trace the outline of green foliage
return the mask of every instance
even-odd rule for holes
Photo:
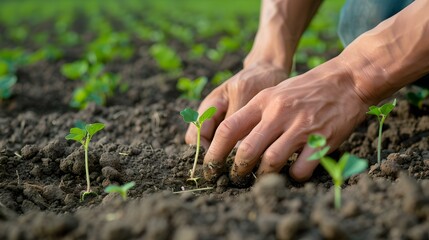
[[[377,148],[377,159],[379,166],[381,163],[381,150],[382,132],[382,128],[385,121],[385,120],[396,105],[396,99],[394,99],[392,103],[387,103],[383,105],[380,107],[374,106],[370,106],[368,111],[367,114],[377,116],[379,123],[378,141]]]
[[[216,73],[211,80],[211,83],[216,86],[220,85],[221,84],[225,81],[232,77],[234,75],[228,70],[224,70],[226,71],[221,71]]]
[[[105,188],[105,192],[108,193],[116,193],[120,194],[121,198],[122,197],[124,201],[125,199],[126,201],[127,197],[128,190],[135,186],[135,182],[134,181],[125,184],[121,186],[115,185],[110,185]]]
[[[85,152],[85,170],[86,174],[87,188],[85,192],[84,191],[81,197],[81,201],[83,201],[86,195],[91,194],[90,183],[89,171],[88,154],[89,144],[92,138],[98,131],[102,130],[105,126],[103,123],[93,123],[91,124],[85,124],[81,126],[74,127],[70,129],[70,133],[64,138],[67,140],[73,140],[82,144]]]
[[[188,54],[188,57],[191,59],[198,59],[204,56],[204,55],[207,50],[207,46],[203,44],[194,44],[191,48]]]
[[[206,77],[200,77],[194,80],[192,80],[188,78],[183,77],[178,80],[178,81],[176,86],[178,90],[182,92],[181,98],[185,98],[191,100],[199,100],[201,97],[202,90],[203,90],[208,81]]]
[[[96,39],[89,44],[87,48],[87,58],[90,63],[104,63],[110,61],[115,58],[128,59],[132,56],[134,52],[134,48],[130,44],[130,36],[126,33],[115,33],[107,30],[107,33],[103,33]]]
[[[201,126],[202,128],[204,122],[207,120],[211,119],[215,114],[217,110],[215,107],[209,107],[209,108],[205,110],[201,115],[200,117],[198,112],[190,108],[186,108],[180,112],[180,113],[183,118],[185,122],[194,124],[196,126],[197,130],[197,139],[196,152],[193,167],[190,173],[190,178],[187,180],[192,181],[194,181],[197,185],[197,182],[198,178],[194,177],[196,166],[198,159],[200,144],[200,140]]]
[[[326,155],[329,150],[329,146],[325,146],[327,142],[325,136],[313,134],[309,136],[307,143],[312,148],[317,149],[317,151],[310,156],[307,160],[311,161],[320,159],[320,164],[322,165],[332,178],[334,183],[335,189],[335,207],[340,210],[341,206],[341,185],[350,177],[354,175],[358,174],[362,172],[368,168],[368,164],[366,160],[362,159],[348,153],[344,153],[338,162]]]
[[[89,66],[88,62],[84,60],[80,60],[72,63],[63,64],[61,67],[61,71],[62,75],[70,79],[75,80],[81,78],[87,73]]]
[[[3,75],[5,76],[0,76],[0,100],[7,99],[11,96],[12,92],[12,87],[16,84],[17,80],[16,76],[12,75]]]
[[[180,71],[182,66],[182,63],[180,58],[173,48],[161,43],[159,43],[151,46],[149,50],[149,52],[156,62],[161,69],[165,71],[170,72]]]
[[[407,100],[413,105],[420,109],[422,109],[424,100],[429,97],[429,89],[424,88],[420,88],[417,92],[408,92],[406,96]]]

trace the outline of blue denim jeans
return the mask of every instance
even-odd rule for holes
[[[360,35],[365,32],[373,28],[386,19],[394,15],[413,2],[413,0],[347,0],[341,11],[338,29],[338,34],[341,41],[345,47]],[[412,84],[429,89],[429,74],[417,80]]]
[[[373,28],[384,20],[394,15],[414,1],[412,0],[347,0],[341,11],[338,29],[338,34],[344,46],[346,46],[363,33]]]

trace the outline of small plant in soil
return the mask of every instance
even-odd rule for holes
[[[70,129],[70,133],[65,137],[65,139],[70,140],[74,140],[82,144],[84,148],[85,156],[85,166],[86,176],[87,188],[85,192],[81,195],[81,201],[83,201],[86,195],[93,193],[90,188],[89,166],[88,159],[88,154],[89,144],[94,134],[103,129],[105,125],[102,123],[93,123],[91,124],[82,124],[82,126],[75,127]]]
[[[199,100],[201,97],[201,93],[208,81],[206,77],[200,77],[194,80],[185,77],[181,77],[178,81],[176,86],[178,90],[182,92],[182,93],[181,97],[186,99],[193,100]]]
[[[370,106],[368,111],[367,114],[377,116],[377,118],[379,122],[378,141],[377,148],[377,161],[379,166],[381,163],[381,151],[382,131],[383,125],[385,121],[385,120],[396,105],[396,99],[394,99],[392,103],[387,103],[383,105],[380,107],[374,106]]]
[[[12,94],[12,89],[15,84],[16,84],[17,80],[16,76],[14,75],[7,75],[3,76],[0,76],[0,101],[4,99],[8,99]]]
[[[341,209],[341,185],[350,177],[354,175],[358,174],[367,169],[368,165],[367,161],[359,158],[355,156],[348,153],[344,153],[338,162],[326,155],[331,147],[326,146],[326,138],[321,135],[310,135],[308,139],[308,145],[313,148],[318,150],[307,159],[310,161],[316,160],[320,160],[321,165],[322,165],[332,178],[334,183],[334,204],[336,209]]]
[[[422,88],[417,91],[418,92],[408,92],[406,96],[407,100],[413,105],[417,107],[418,109],[422,109],[424,100],[429,97],[429,89],[424,88]]]
[[[192,170],[191,170],[190,174],[190,178],[186,179],[189,181],[193,181],[197,184],[197,180],[200,178],[195,177],[195,172],[198,159],[199,152],[200,146],[200,138],[201,128],[203,124],[206,120],[210,119],[213,117],[217,110],[215,107],[209,107],[208,109],[204,111],[204,112],[200,117],[198,112],[190,108],[185,109],[180,112],[185,122],[194,124],[196,126],[197,130],[197,135],[196,152]]]
[[[135,186],[135,182],[133,181],[131,182],[130,182],[120,186],[116,185],[110,185],[105,188],[105,192],[108,193],[112,193],[116,192],[117,193],[121,196],[123,200],[126,200],[127,198],[128,190]]]

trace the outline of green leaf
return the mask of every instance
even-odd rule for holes
[[[203,122],[213,117],[217,110],[216,107],[210,107],[198,118],[198,122],[199,122],[201,126],[203,123]]]
[[[342,177],[341,170],[335,160],[329,157],[325,157],[321,159],[320,163],[334,180],[335,181],[339,181],[341,178]]]
[[[370,106],[369,108],[369,112],[368,110],[367,114],[372,115],[380,116],[382,114],[380,110],[377,106]]]
[[[358,158],[357,156],[351,155],[350,156],[348,159],[347,163],[344,168],[343,173],[343,178],[346,179],[354,175],[358,174],[362,172],[366,169],[368,168],[368,162],[364,159]]]
[[[133,181],[128,183],[127,183],[123,185],[122,184],[122,189],[125,191],[127,191],[133,187],[135,186],[135,182]]]
[[[324,135],[315,134],[311,134],[308,138],[307,143],[308,141],[308,145],[312,148],[318,148],[322,147],[326,145],[326,137],[322,136]]]
[[[110,185],[106,187],[105,190],[106,193],[110,193],[115,192],[119,193],[123,191],[122,190],[121,186],[115,185]]]
[[[396,99],[393,99],[395,100],[391,103],[387,103],[383,105],[380,107],[380,111],[384,116],[388,116],[391,111],[393,110],[396,105]]]
[[[198,119],[199,113],[190,108],[186,108],[180,112],[180,116],[181,114],[185,122],[190,123],[196,123]]]
[[[330,148],[329,146],[325,146],[324,148],[319,151],[316,152],[311,155],[307,160],[311,161],[314,160],[318,160],[322,158],[326,155]]]
[[[85,128],[88,132],[91,138],[96,132],[97,132],[103,129],[106,126],[102,123],[94,123],[92,124],[87,124],[85,127]]]
[[[12,93],[12,87],[16,84],[17,80],[17,77],[14,75],[6,75],[4,76],[0,76],[0,99],[6,99],[10,97]]]
[[[87,61],[81,60],[83,61],[77,61],[75,62],[62,65],[61,69],[61,73],[66,77],[74,80],[82,77],[88,70],[89,66]]]
[[[67,140],[74,140],[78,142],[82,142],[82,141],[86,135],[87,132],[83,129],[77,128],[71,128],[70,130],[70,134],[69,134],[64,138]]]

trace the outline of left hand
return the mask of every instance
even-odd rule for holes
[[[298,159],[290,168],[290,174],[296,181],[305,181],[311,176],[319,161],[307,161],[308,157],[315,151],[305,144],[309,135],[317,133],[325,136],[332,151],[336,149],[352,132],[355,128],[364,118],[369,105],[366,96],[359,90],[347,67],[341,65],[341,61],[332,60],[304,74],[288,80],[260,92],[242,108],[224,120],[218,127],[204,160],[204,175],[206,179],[213,180],[220,174],[220,170],[225,164],[225,159],[237,142],[241,141],[230,174],[232,182],[241,186],[251,175],[252,170],[259,164],[256,176],[273,172],[279,172],[285,165],[291,155],[296,152],[300,152]]]

